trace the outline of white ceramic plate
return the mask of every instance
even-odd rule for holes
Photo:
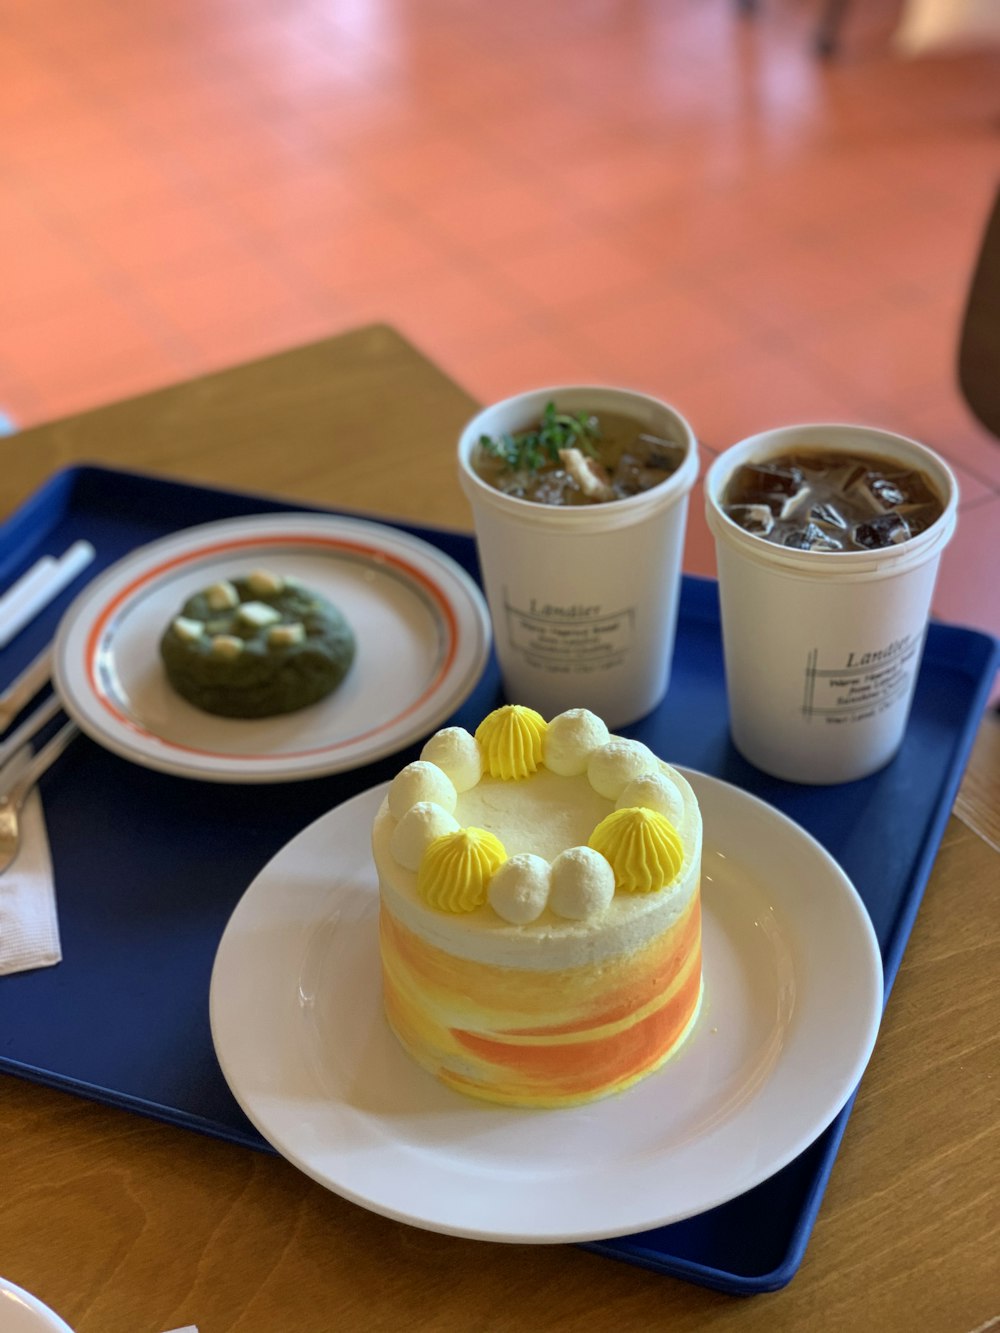
[[[64,616],[55,646],[55,680],[66,710],[95,741],[135,762],[177,775],[227,782],[270,782],[308,778],[359,766],[400,748],[434,728],[468,697],[489,656],[490,630],[487,607],[476,585],[455,562],[427,543],[388,526],[346,517],[289,513],[226,520],[183,530],[132,553],[87,587]],[[356,659],[338,690],[313,706],[285,716],[251,721],[214,717],[183,701],[168,685],[157,650],[163,630],[189,596],[213,582],[264,567],[300,580],[338,605],[352,626],[357,642]]]
[[[72,1329],[57,1314],[28,1292],[8,1280],[0,1278],[0,1333],[72,1333]]]
[[[382,1017],[377,936],[377,884],[369,846],[370,824],[386,787],[360,794],[315,822],[278,854],[249,887],[224,932],[211,979],[211,1023],[218,1059],[236,1098],[258,1129],[280,1153],[324,1186],[378,1213],[422,1227],[461,1236],[519,1242],[569,1242],[621,1235],[680,1220],[747,1191],[801,1153],[833,1119],[855,1088],[873,1048],[882,1008],[882,971],[878,946],[864,905],[840,867],[814,839],[775,809],[719,780],[687,771],[704,814],[703,904],[705,1003],[692,1035],[673,1061],[624,1094],[577,1109],[530,1111],[493,1107],[450,1091],[409,1061]]]

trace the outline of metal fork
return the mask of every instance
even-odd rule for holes
[[[9,760],[52,719],[61,707],[61,701],[57,695],[52,694],[37,707],[22,724],[15,729],[4,741],[0,742],[0,769],[6,766]]]
[[[0,798],[0,875],[8,870],[15,860],[21,845],[21,813],[26,799],[36,782],[79,733],[79,728],[70,720],[32,757],[12,786]]]

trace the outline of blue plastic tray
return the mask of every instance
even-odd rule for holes
[[[420,746],[352,772],[304,783],[263,786],[201,784],[138,768],[82,738],[42,781],[57,887],[64,958],[60,966],[0,978],[0,1070],[259,1149],[269,1148],[233,1100],[215,1058],[208,1018],[209,979],[218,941],[234,907],[260,868],[301,829],[340,801],[391,776]],[[998,646],[984,634],[934,623],[930,628],[907,738],[895,762],[873,778],[834,788],[803,788],[769,778],[743,761],[729,742],[716,585],[708,580],[684,578],[672,687],[664,704],[630,732],[680,764],[714,774],[767,800],[811,831],[839,860],[868,906],[880,942],[888,991],[895,976],[992,682]],[[59,472],[0,528],[0,590],[8,586],[43,553],[59,554],[78,536],[93,541],[99,556],[86,574],[0,654],[1,688],[53,637],[60,616],[83,583],[136,547],[183,527],[227,517],[291,509],[287,503],[92,467]],[[729,1203],[681,1223],[585,1248],[727,1292],[749,1294],[783,1287],[799,1267],[850,1110],[850,1104],[814,1145],[774,1177]],[[500,700],[499,679],[492,660],[475,692],[451,721],[471,727]],[[478,577],[474,542],[466,535],[407,527],[440,548]]]

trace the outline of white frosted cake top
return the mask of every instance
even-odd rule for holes
[[[681,774],[655,757],[645,745],[609,735],[601,720],[580,709],[546,722],[529,710],[510,709],[491,714],[474,736],[451,727],[429,739],[418,761],[399,772],[374,822],[373,843],[381,890],[393,915],[421,937],[462,956],[521,967],[557,969],[633,950],[669,927],[685,911],[700,881],[701,820],[695,795]],[[511,745],[497,743],[498,714],[504,726],[518,729]],[[479,743],[487,722],[494,726]],[[493,776],[491,765],[509,776]]]

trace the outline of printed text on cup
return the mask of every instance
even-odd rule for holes
[[[527,608],[514,607],[504,595],[509,644],[530,666],[553,672],[591,673],[619,666],[627,656],[634,638],[634,607],[606,613],[600,605],[588,604],[557,605],[531,598]]]
[[[814,648],[809,652],[805,669],[803,712],[807,718],[819,718],[831,725],[860,722],[892,707],[908,694],[923,637],[922,632],[901,637],[877,649],[849,649],[844,660],[834,665],[821,663],[818,650]]]

